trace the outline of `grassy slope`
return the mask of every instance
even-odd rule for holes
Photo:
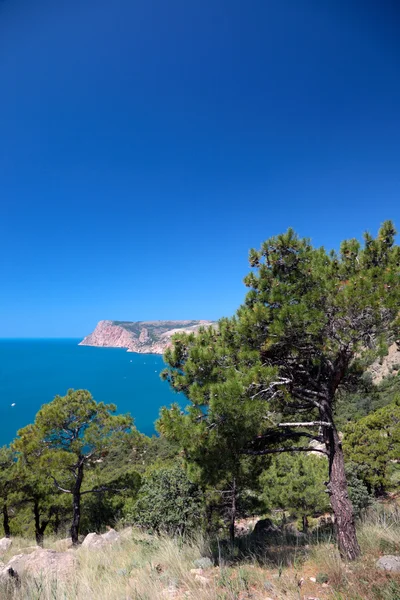
[[[39,575],[35,580],[24,580],[20,588],[0,589],[0,599],[7,600],[163,600],[170,598],[204,600],[301,600],[310,598],[324,600],[400,600],[400,575],[391,575],[375,569],[376,558],[383,553],[400,553],[400,513],[398,507],[373,510],[359,528],[359,537],[363,552],[362,559],[349,565],[342,563],[333,544],[329,541],[297,547],[293,545],[274,549],[266,544],[260,553],[247,555],[236,561],[225,559],[223,550],[220,566],[207,569],[199,575],[207,580],[198,579],[191,571],[195,566],[194,561],[207,552],[207,545],[200,539],[191,542],[147,535],[135,530],[125,530],[119,542],[103,551],[81,548],[75,551],[78,559],[78,568],[69,582],[50,581]],[[27,541],[15,540],[13,551],[9,551],[9,557],[16,553],[17,543],[27,545]],[[319,583],[311,582],[309,577],[318,577]],[[48,542],[46,547],[54,547],[54,543]],[[328,584],[322,582],[326,577]]]

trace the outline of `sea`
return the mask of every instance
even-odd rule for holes
[[[160,380],[160,373],[165,366],[161,355],[128,353],[125,349],[78,346],[80,339],[0,339],[0,446],[10,443],[15,437],[19,429],[33,422],[36,414],[42,405],[51,401],[55,395],[64,395],[69,388],[78,389],[89,389],[96,401],[116,404],[118,413],[130,413],[133,417],[137,428],[148,436],[155,433],[154,423],[158,417],[160,408],[180,400],[180,396],[173,392],[167,383]]]

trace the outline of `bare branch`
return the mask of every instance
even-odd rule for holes
[[[66,488],[61,487],[57,481],[54,476],[50,475],[50,476],[53,480],[57,488],[61,491],[65,493],[73,494],[71,490],[64,489]]]
[[[320,427],[324,426],[325,427],[332,427],[332,423],[323,421],[313,421],[309,422],[301,422],[289,423],[291,422],[285,423],[279,423],[275,426],[280,427]]]
[[[282,447],[280,448],[274,448],[262,450],[256,451],[258,450],[244,450],[242,454],[249,455],[258,456],[272,454],[276,453],[291,452],[318,452],[328,456],[328,452],[324,450],[310,447]]]
[[[95,488],[81,492],[81,495],[92,493],[114,492],[122,492],[127,490],[128,488],[127,487],[119,488],[115,488],[111,486],[108,486],[104,485],[97,488]]]

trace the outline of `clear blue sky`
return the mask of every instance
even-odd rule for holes
[[[320,244],[335,248],[343,237],[360,236],[366,228],[375,231],[382,220],[392,217],[400,228],[400,11],[396,1],[342,0],[58,0],[0,0],[0,247],[1,255],[0,336],[83,336],[101,319],[215,318],[233,313],[243,298],[248,249],[291,225]]]

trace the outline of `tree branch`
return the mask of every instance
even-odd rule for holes
[[[285,423],[279,423],[275,426],[280,427],[315,427],[317,426],[332,427],[332,423],[323,421],[312,421],[310,422],[301,422],[289,423],[291,422]]]
[[[53,480],[57,488],[61,491],[65,493],[73,494],[71,490],[68,490],[60,486],[54,476],[50,475],[50,476]]]
[[[244,450],[242,454],[249,455],[258,456],[277,453],[290,452],[318,452],[328,456],[327,451],[321,449],[306,447],[283,447],[279,448],[274,448],[263,450]]]

